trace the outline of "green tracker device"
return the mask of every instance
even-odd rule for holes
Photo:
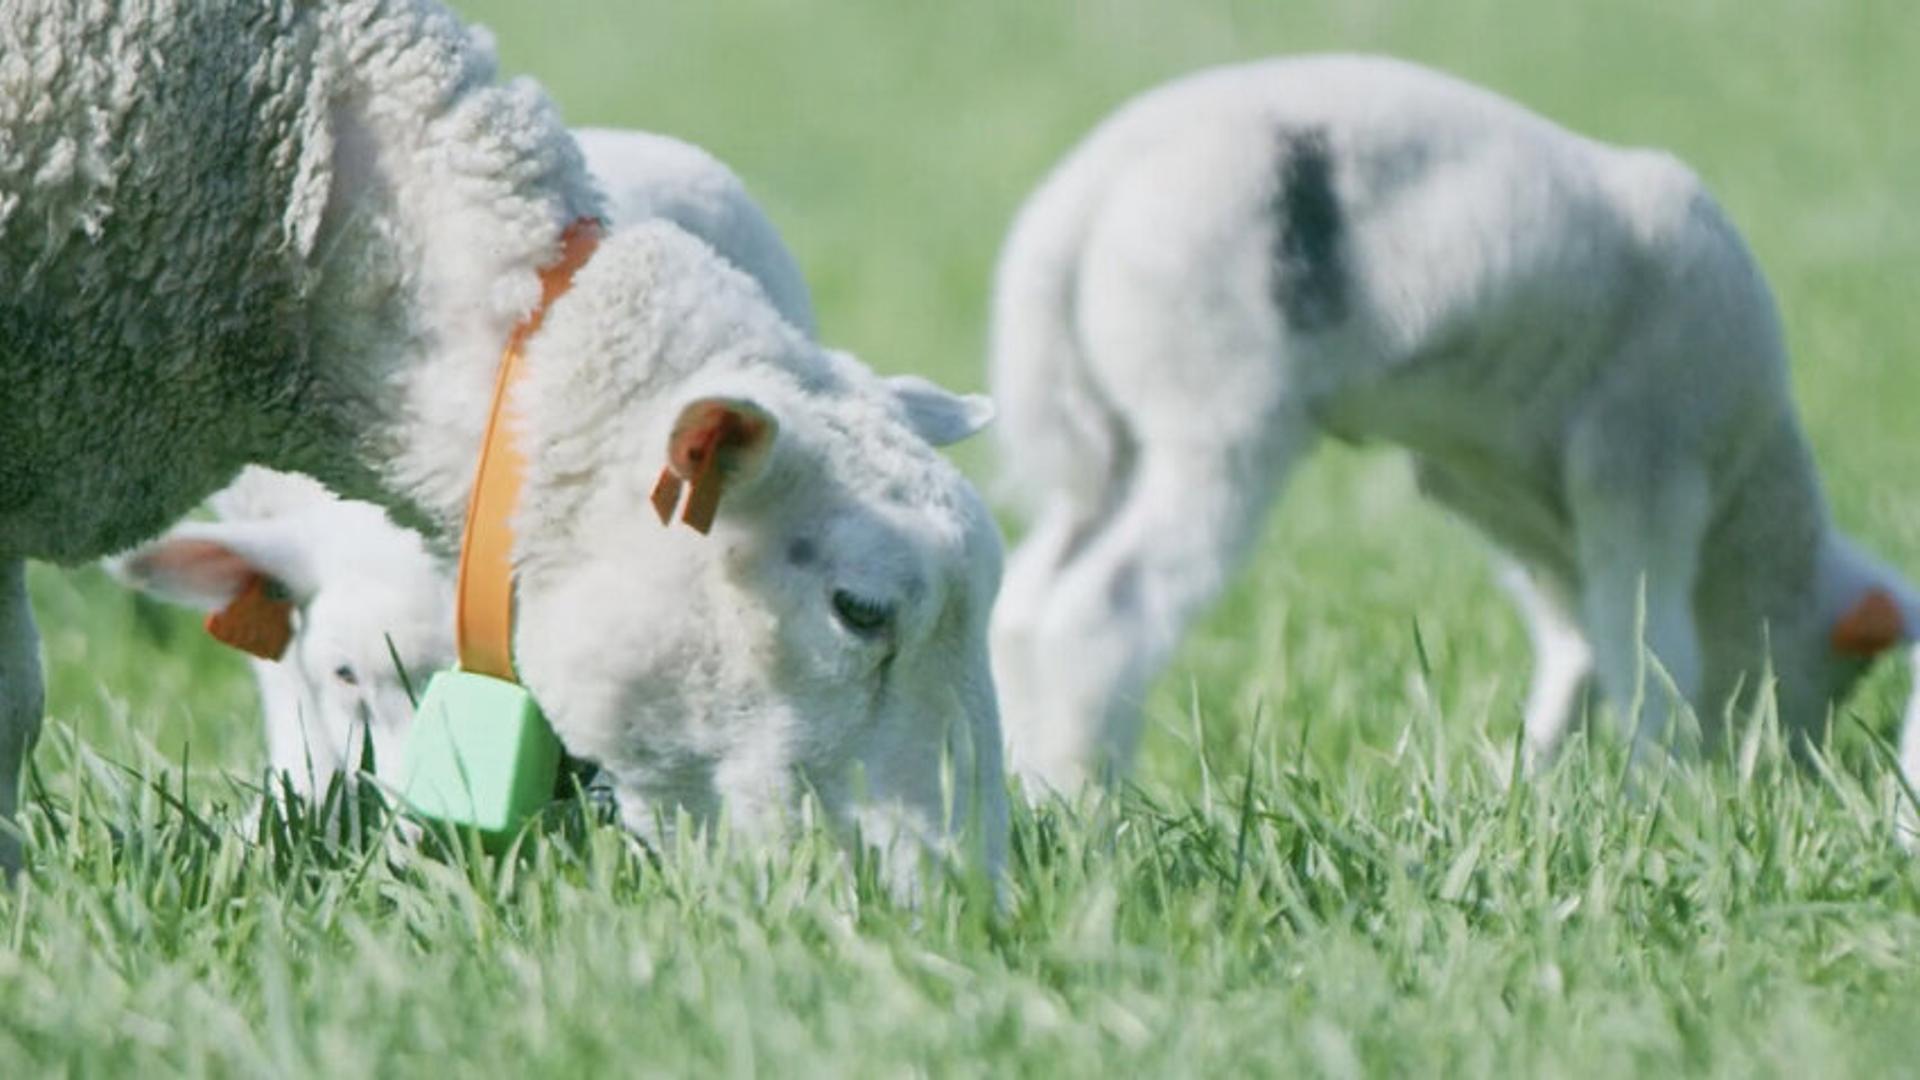
[[[528,690],[516,683],[465,671],[449,670],[434,675],[420,703],[408,738],[402,795],[416,816],[478,832],[487,851],[499,853],[552,797],[563,750]]]

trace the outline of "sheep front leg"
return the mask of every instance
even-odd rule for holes
[[[1690,465],[1618,451],[1655,445],[1654,440],[1615,433],[1611,439],[1593,439],[1577,458],[1569,486],[1581,583],[1581,607],[1601,689],[1632,742],[1635,760],[1644,760],[1674,730],[1673,723],[1686,706],[1698,707],[1703,663],[1693,599],[1701,548],[1711,511],[1705,474]],[[1672,693],[1645,660],[1644,647],[1672,679]]]
[[[18,836],[12,827],[18,806],[23,767],[39,732],[44,702],[37,633],[27,598],[24,560],[0,560],[0,864],[10,876],[21,867],[21,854]]]
[[[1592,679],[1593,657],[1588,641],[1560,598],[1536,580],[1532,572],[1511,559],[1502,558],[1496,574],[1503,588],[1509,593],[1527,628],[1533,653],[1533,669],[1524,712],[1526,767],[1535,770],[1549,764],[1561,745]]]
[[[1910,792],[1920,793],[1920,646],[1914,646],[1909,652],[1909,695],[1904,715],[1899,752],[1899,772]],[[1895,832],[1903,846],[1910,852],[1920,853],[1920,807],[1915,806],[1908,792],[1902,791]]]

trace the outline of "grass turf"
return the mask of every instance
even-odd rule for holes
[[[1404,464],[1390,455],[1334,452],[1304,471],[1253,564],[1152,694],[1139,786],[1116,803],[1019,811],[1004,914],[965,881],[940,884],[909,911],[813,832],[775,853],[696,846],[648,857],[613,829],[567,815],[519,860],[430,859],[367,819],[351,829],[251,815],[260,748],[245,669],[176,614],[130,600],[90,572],[33,574],[48,663],[51,721],[36,762],[29,872],[0,906],[0,1071],[13,1075],[144,1070],[215,1074],[637,1072],[1216,1072],[1806,1075],[1911,1071],[1920,1059],[1920,876],[1886,829],[1900,795],[1875,745],[1895,724],[1906,677],[1884,669],[1850,702],[1827,769],[1794,771],[1763,736],[1746,762],[1661,771],[1623,795],[1616,748],[1583,744],[1541,784],[1504,786],[1526,667],[1524,641],[1466,531],[1415,501]],[[1071,3],[733,0],[726,4],[467,3],[498,35],[505,65],[546,81],[574,123],[642,126],[694,138],[735,164],[790,238],[816,291],[825,337],[883,367],[979,384],[988,268],[1013,206],[1075,137],[1127,95],[1181,71],[1240,57],[1329,48],[1393,51],[1481,81],[1593,136],[1670,147],[1698,168],[1746,232],[1782,298],[1801,402],[1841,520],[1897,564],[1920,568],[1920,502],[1906,488],[1920,455],[1900,424],[1920,382],[1901,358],[1915,338],[1920,226],[1901,204],[1920,178],[1920,144],[1906,120],[1920,25],[1898,0],[1546,4],[1089,0]],[[989,457],[973,447],[961,459],[984,479]]]

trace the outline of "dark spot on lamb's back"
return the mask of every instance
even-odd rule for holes
[[[1275,227],[1275,255],[1271,294],[1292,329],[1302,332],[1320,331],[1345,319],[1348,308],[1348,279],[1342,252],[1346,221],[1335,186],[1334,161],[1325,128],[1285,129],[1278,132],[1277,176],[1272,208]]]

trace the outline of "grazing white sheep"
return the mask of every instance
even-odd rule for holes
[[[370,741],[377,775],[393,786],[403,780],[405,735],[412,722],[414,695],[430,673],[453,666],[452,567],[428,552],[418,534],[394,524],[372,504],[339,499],[308,477],[251,467],[208,502],[219,521],[183,523],[109,564],[116,575],[132,586],[209,613],[224,609],[256,575],[270,580],[297,605],[296,624],[283,657],[248,656],[261,696],[270,769],[307,797],[325,790],[335,774],[357,768]],[[704,151],[672,137],[634,131],[589,128],[575,133],[587,167],[605,191],[611,220],[618,224],[660,217],[680,225],[756,280],[786,321],[811,333],[815,323],[808,291],[791,254],[734,172]]]
[[[39,725],[40,687],[20,568],[27,557],[77,562],[124,548],[157,532],[252,463],[310,474],[343,496],[377,502],[447,546],[459,535],[504,345],[541,300],[540,268],[556,261],[567,227],[604,209],[570,136],[532,82],[496,83],[489,44],[427,0],[84,5],[28,0],[0,8],[0,387],[0,810],[12,811],[19,765]],[[998,536],[975,492],[933,448],[978,430],[988,407],[917,381],[889,382],[788,326],[755,283],[677,227],[652,220],[613,230],[545,312],[508,403],[528,467],[515,522],[516,668],[569,751],[602,765],[636,828],[671,819],[673,806],[763,822],[807,789],[874,840],[947,834],[955,814],[977,821],[990,860],[1000,845],[998,726],[985,651],[985,622],[999,572]],[[704,452],[719,463],[725,493],[710,535],[662,526],[648,500],[657,475]],[[946,806],[940,764],[949,753],[959,782]]]
[[[1782,722],[1797,736],[1812,736],[1872,656],[1920,626],[1913,590],[1833,528],[1792,402],[1771,292],[1735,230],[1686,166],[1663,152],[1610,147],[1568,132],[1491,93],[1408,63],[1328,55],[1207,71],[1145,94],[1099,127],[1051,175],[1022,209],[999,262],[992,331],[992,387],[1003,410],[1003,455],[1037,510],[1030,537],[1012,558],[993,632],[995,663],[1014,768],[1058,787],[1128,766],[1139,730],[1138,699],[1194,614],[1227,583],[1289,472],[1321,437],[1393,443],[1412,451],[1423,490],[1481,528],[1515,567],[1505,576],[1531,629],[1537,661],[1525,719],[1527,746],[1539,757],[1558,744],[1590,674],[1645,752],[1668,732],[1671,697],[1643,659],[1642,641],[1714,738],[1729,700],[1747,700],[1771,664]]]

